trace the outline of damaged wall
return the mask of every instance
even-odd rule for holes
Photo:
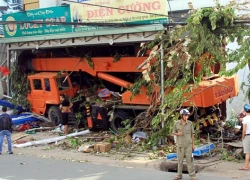
[[[246,91],[247,91],[249,87],[248,86],[244,86],[243,89],[243,91],[240,89],[239,95],[232,100],[228,100],[227,103],[227,119],[231,119],[230,118],[233,110],[237,116],[243,109],[244,104],[249,103],[248,101],[249,100],[245,98]],[[241,86],[242,82],[245,82],[247,84],[249,84],[248,79],[249,72],[249,68],[248,65],[247,65],[237,73],[239,80],[239,87]],[[237,43],[232,43],[227,46],[229,49],[236,50],[238,47]],[[236,64],[234,63],[229,63],[231,64],[227,64],[227,70],[232,68],[235,67]]]

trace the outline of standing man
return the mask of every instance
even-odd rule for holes
[[[194,143],[194,130],[193,125],[191,121],[187,120],[190,114],[190,112],[186,109],[182,109],[180,112],[181,120],[179,120],[174,124],[173,133],[177,137],[176,142],[177,146],[178,166],[178,175],[173,179],[176,180],[182,179],[182,173],[183,163],[184,157],[185,157],[189,174],[191,180],[195,180],[195,171],[192,153],[195,148]]]
[[[239,169],[242,170],[249,170],[249,166],[250,152],[250,106],[249,104],[245,104],[244,107],[244,111],[246,112],[246,116],[244,117],[242,121],[243,127],[242,134],[243,148],[245,156],[245,166]]]
[[[2,154],[2,147],[4,136],[6,136],[8,144],[8,154],[13,154],[12,149],[12,142],[11,138],[12,128],[12,120],[10,116],[5,112],[7,112],[7,108],[6,107],[2,107],[2,111],[3,113],[4,114],[0,115],[0,154]]]
[[[61,94],[60,97],[61,102],[60,107],[60,108],[62,115],[62,125],[64,125],[64,134],[67,135],[68,135],[68,121],[69,113],[71,112],[70,108],[73,106],[72,103],[69,102],[66,98],[64,94]]]

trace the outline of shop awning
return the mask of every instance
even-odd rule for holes
[[[61,47],[80,46],[98,44],[109,44],[111,45],[117,43],[143,42],[154,40],[159,32],[165,29],[163,25],[159,24],[155,24],[153,25],[149,25],[129,27],[109,28],[96,31],[90,31],[73,33],[61,34],[50,35],[34,36],[30,36],[14,38],[4,38],[0,40],[0,43],[6,44],[9,50],[34,49],[51,48]]]

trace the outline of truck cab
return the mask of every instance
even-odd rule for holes
[[[58,73],[52,72],[40,72],[42,73],[38,73],[31,75],[29,75],[28,78],[29,86],[30,90],[27,96],[27,99],[31,105],[31,111],[37,114],[42,115],[48,115],[49,118],[57,124],[59,124],[60,119],[60,109],[59,111],[60,97],[59,99],[60,94],[64,94],[68,97],[71,98],[75,97],[74,96],[78,89],[79,91],[79,86],[73,86],[71,82],[70,78],[68,78],[66,74],[63,74],[59,76]]]

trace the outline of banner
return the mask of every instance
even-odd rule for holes
[[[31,21],[52,22],[71,22],[71,15],[69,6],[65,7],[60,6],[58,7],[46,8],[27,11],[10,14],[6,14],[2,16],[2,20],[5,21]],[[29,23],[22,23],[20,24],[14,23],[12,24],[8,24],[4,25],[4,34],[5,38],[15,37],[28,36],[44,35],[51,34],[56,34],[63,33],[72,32],[72,26],[70,25],[51,25],[47,24]]]
[[[31,10],[9,14],[5,14],[1,17],[3,21],[14,21],[18,22],[4,25],[4,34],[5,38],[45,35],[52,34],[58,34],[74,32],[90,31],[94,31],[105,27],[103,26],[86,26],[80,25],[77,23],[120,23],[127,24],[125,23],[144,24],[165,24],[168,22],[167,13],[167,0],[138,0],[135,2],[132,0],[77,0],[81,3],[73,3],[68,6],[61,6]],[[74,25],[57,25],[34,23],[31,21],[52,22],[74,22]],[[104,28],[112,28],[107,26]]]
[[[125,23],[146,24],[166,24],[168,20],[167,15],[168,15],[167,6],[167,0],[136,0],[138,1],[130,0],[77,0],[81,3],[72,3],[70,6],[71,12],[72,22],[89,22],[94,23],[92,22],[101,23]],[[73,31],[84,31],[88,30],[95,29],[95,27],[81,26],[74,26]]]

